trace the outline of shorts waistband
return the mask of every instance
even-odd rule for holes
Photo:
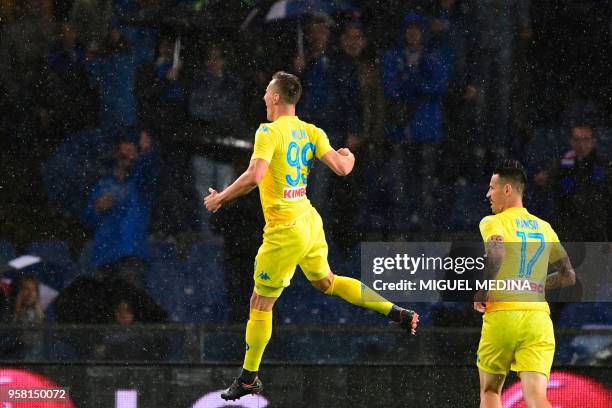
[[[316,212],[316,208],[312,207],[311,208],[303,212],[296,217],[288,220],[282,221],[276,221],[267,223],[264,227],[264,231],[272,228],[281,227],[287,227],[291,226],[303,218]]]

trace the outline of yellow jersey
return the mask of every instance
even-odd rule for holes
[[[285,223],[293,220],[313,208],[306,195],[306,191],[309,175],[315,159],[319,159],[332,149],[327,136],[324,131],[311,124],[302,121],[296,116],[281,116],[272,123],[261,124],[255,135],[254,149],[251,160],[262,159],[269,163],[268,170],[259,186],[261,204],[266,222],[266,226],[278,223]]]
[[[504,241],[505,255],[495,280],[519,283],[529,282],[530,290],[524,287],[519,290],[502,290],[488,291],[489,295],[486,310],[488,312],[500,310],[541,310],[550,313],[548,305],[544,299],[546,278],[548,271],[548,264],[555,262],[567,255],[556,234],[549,223],[531,214],[524,208],[515,207],[509,208],[498,214],[485,217],[481,220],[479,227],[485,245],[489,238],[496,235],[502,236]]]

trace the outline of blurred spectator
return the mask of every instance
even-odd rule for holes
[[[41,304],[39,298],[39,281],[33,276],[24,276],[17,280],[13,289],[14,296],[11,297],[10,308],[10,321],[18,323],[35,324],[44,322],[44,316]]]
[[[151,206],[157,183],[157,161],[149,134],[146,130],[141,130],[137,136],[130,132],[126,135],[120,136],[114,152],[114,161],[110,174],[98,182],[90,194],[83,218],[87,225],[94,230],[94,243],[90,267],[97,269],[102,278],[120,277],[138,288],[144,288],[150,250],[148,240]],[[135,143],[134,137],[140,138]]]
[[[311,17],[305,31],[305,38],[307,47],[305,55],[297,55],[294,60],[294,70],[298,72],[303,86],[303,93],[300,104],[301,108],[299,113],[307,121],[315,123],[326,132],[333,146],[346,146],[353,149],[358,142],[361,131],[361,105],[355,102],[360,100],[360,89],[357,69],[354,63],[344,55],[332,52],[331,43],[331,19],[325,15]],[[338,111],[344,112],[341,116],[336,115]]]
[[[88,65],[88,71],[90,86],[98,90],[100,97],[100,111],[99,116],[100,126],[104,129],[114,129],[124,126],[130,126],[135,124],[137,120],[137,105],[134,91],[136,68],[146,61],[147,54],[137,53],[122,34],[116,24],[108,34],[103,43],[99,53],[92,58]]]
[[[479,44],[482,55],[480,61],[482,65],[484,98],[486,104],[485,109],[485,116],[487,123],[485,134],[489,135],[491,147],[503,155],[512,142],[510,138],[512,134],[511,123],[512,70],[515,57],[514,53],[517,40],[524,41],[531,39],[532,33],[529,10],[530,6],[530,0],[482,0],[474,2],[476,20],[481,31],[479,37]]]
[[[97,96],[90,89],[87,82],[86,61],[85,53],[78,39],[78,35],[71,23],[64,22],[60,24],[58,40],[47,55],[46,61],[57,83],[57,91],[54,96],[55,100],[55,108],[58,112],[57,117],[62,135],[83,129],[93,127],[96,122],[95,102]]]
[[[364,34],[362,25],[358,22],[349,22],[344,26],[340,39],[338,52],[336,57],[332,59],[332,64],[351,70],[355,67],[355,78],[358,82],[360,92],[352,103],[358,105],[356,110],[361,113],[361,123],[358,127],[360,134],[350,135],[346,140],[359,158],[351,175],[344,178],[331,177],[330,184],[332,191],[360,191],[360,187],[364,182],[364,174],[368,167],[379,168],[382,164],[384,150],[382,144],[384,140],[384,99],[378,63],[371,49],[367,49],[368,42]],[[347,254],[362,237],[361,233],[362,227],[361,223],[365,221],[370,195],[368,191],[360,194],[330,194],[331,225],[330,238]]]
[[[43,323],[45,319],[40,300],[40,283],[36,277],[29,275],[24,275],[15,280],[9,300],[9,312],[7,318],[8,323],[17,323],[29,326],[35,326]],[[42,333],[33,328],[29,328],[15,333],[3,339],[0,347],[7,357],[31,360],[35,360],[41,357],[43,350]]]
[[[130,304],[125,301],[121,301],[115,306],[114,315],[116,323],[120,325],[131,325],[134,321],[134,312]]]
[[[175,64],[173,60],[175,43],[171,37],[162,37],[158,43],[154,60],[139,67],[136,76],[136,84],[135,89],[138,100],[140,121],[153,130],[163,138],[172,139],[179,124],[185,120],[186,110],[186,92],[181,63]]]
[[[384,98],[379,69],[376,63],[376,59],[372,53],[366,54],[366,49],[368,42],[364,34],[361,24],[354,22],[346,25],[341,36],[340,43],[341,52],[350,59],[357,69],[357,78],[359,82],[361,93],[359,100],[361,104],[362,121],[360,138],[362,142],[369,141],[378,144],[383,136],[384,128]]]
[[[196,153],[193,157],[193,164],[195,180],[195,187],[200,198],[208,194],[208,188],[223,189],[229,185],[234,178],[234,172],[232,164],[227,157],[220,157],[215,150],[215,141],[219,138],[236,137],[241,138],[244,132],[242,120],[242,108],[243,86],[242,82],[236,73],[227,68],[226,51],[219,45],[210,45],[206,51],[204,57],[204,70],[195,72],[189,83],[189,111],[193,126],[193,131]],[[204,238],[210,237],[209,221],[210,215],[200,201],[200,216],[201,230]],[[202,136],[205,142],[201,146],[197,141]]]
[[[343,146],[355,149],[359,143],[361,136],[362,117],[361,112],[362,106],[360,86],[357,68],[352,58],[348,54],[335,52],[332,47],[331,18],[324,14],[311,16],[305,28],[305,54],[296,56],[293,62],[294,68],[301,80],[303,92],[297,113],[303,120],[313,123],[325,131],[332,145],[336,148]],[[326,167],[315,166],[309,177],[308,197],[323,215],[326,220],[333,225],[332,230],[337,226],[346,225],[346,218],[351,217],[354,208],[342,208],[342,203],[336,199],[337,195],[332,193],[335,187],[347,181],[336,179]],[[340,236],[346,235],[346,232],[339,231]]]
[[[535,183],[541,185],[547,185],[552,190],[554,206],[552,222],[562,242],[606,242],[612,239],[612,170],[610,159],[600,155],[596,148],[596,142],[592,127],[588,124],[578,124],[571,129],[570,144],[572,149],[565,153],[561,159],[556,161],[548,171],[542,171],[535,176]]]
[[[441,175],[447,185],[452,185],[456,180],[459,173],[456,169],[461,169],[461,177],[479,181],[485,167],[484,155],[486,150],[481,142],[482,132],[482,120],[481,113],[483,102],[481,85],[482,81],[479,47],[479,23],[474,15],[475,11],[472,2],[465,0],[436,0],[432,6],[430,27],[432,36],[430,40],[431,46],[439,51],[449,68],[449,79],[448,90],[444,99],[444,111],[448,137],[444,144],[444,157]]]
[[[449,75],[449,67],[439,51],[425,47],[425,38],[427,27],[427,21],[422,14],[414,12],[407,15],[400,31],[400,46],[387,52],[384,57],[383,82],[388,112],[389,137],[396,141],[408,140],[417,144],[436,143],[444,139],[442,98],[447,90]]]
[[[98,340],[94,350],[93,358],[107,360],[158,360],[164,358],[167,353],[167,345],[158,334],[150,331],[143,332],[143,329],[131,331],[129,328],[141,322],[137,321],[133,305],[127,300],[118,300],[114,306],[113,311],[113,323],[123,328],[115,329]]]
[[[185,122],[187,118],[187,85],[183,73],[182,62],[175,63],[174,58],[175,41],[169,37],[162,37],[159,42],[154,60],[143,65],[137,70],[135,91],[138,98],[140,120],[158,136],[162,166],[160,185],[160,195],[153,210],[152,231],[158,236],[175,236],[186,231],[194,231],[198,226],[198,212],[200,204],[195,191],[191,167],[192,147],[183,135]]]
[[[436,187],[436,156],[439,152],[439,145],[445,137],[443,122],[443,98],[447,90],[449,75],[449,66],[438,50],[426,47],[427,21],[421,13],[411,12],[405,17],[400,32],[399,47],[389,51],[384,55],[383,84],[386,102],[386,132],[389,140],[400,145],[389,154],[387,177],[395,179],[393,195],[399,208],[407,207],[409,202],[408,191],[423,191],[422,199],[417,204],[427,211],[434,206],[432,192]],[[413,174],[414,180],[406,179]],[[408,188],[412,183],[417,186]]]

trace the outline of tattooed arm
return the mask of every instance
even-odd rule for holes
[[[576,275],[574,270],[568,257],[564,257],[557,261],[552,263],[552,265],[555,271],[547,276],[546,281],[546,289],[556,289],[560,288],[574,285],[576,282]]]
[[[486,244],[486,262],[483,279],[486,280],[495,280],[501,267],[505,255],[504,238],[500,235],[493,235],[488,240]],[[484,313],[486,309],[487,290],[480,290],[475,294],[474,301],[474,309],[480,313]]]

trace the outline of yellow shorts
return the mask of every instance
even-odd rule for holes
[[[554,356],[555,346],[555,341],[552,321],[546,312],[540,311],[509,310],[484,313],[482,331],[477,357],[477,367],[489,373],[507,375],[509,370],[517,372],[528,371],[539,372],[549,376]]]
[[[259,295],[269,297],[279,297],[285,287],[289,286],[297,265],[299,265],[309,281],[323,280],[331,271],[327,260],[328,248],[325,238],[322,219],[314,208],[295,220],[288,223],[266,226],[263,237],[263,242],[258,251],[255,261],[254,271],[255,291]]]

